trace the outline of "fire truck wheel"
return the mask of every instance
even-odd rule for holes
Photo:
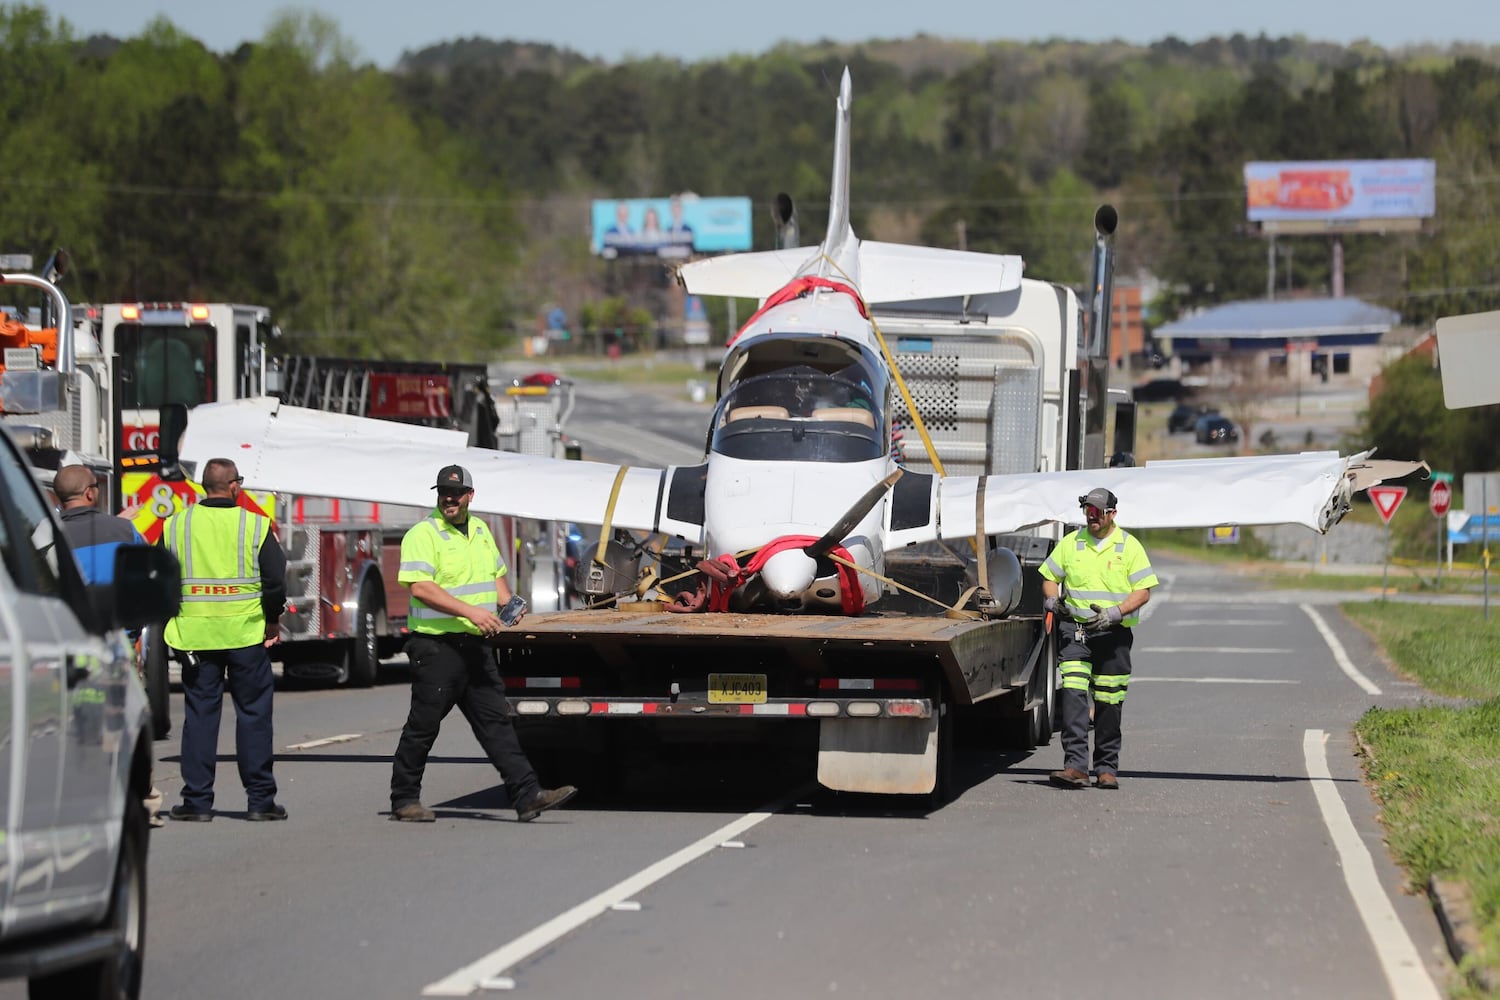
[[[153,739],[158,741],[167,739],[171,731],[169,661],[160,626],[150,626],[142,634],[143,678],[151,713]]]
[[[367,581],[361,588],[358,613],[349,657],[348,684],[353,687],[367,688],[373,686],[377,678],[380,664],[379,651],[380,634],[385,630],[385,611],[381,603],[379,591],[373,582]]]

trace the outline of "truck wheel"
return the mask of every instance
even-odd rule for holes
[[[348,682],[351,687],[367,688],[373,686],[377,678],[380,664],[379,651],[380,635],[385,629],[385,611],[376,588],[372,582],[367,581],[361,588],[355,632],[349,659]]]
[[[153,739],[158,741],[167,739],[171,732],[169,662],[166,645],[159,626],[150,626],[142,633],[142,649],[144,682],[151,714]]]
[[[27,993],[32,1000],[137,1000],[140,994],[144,958],[146,915],[146,864],[149,827],[144,805],[138,794],[128,791],[120,851],[108,913],[101,929],[113,933],[118,941],[115,953],[108,958],[29,980]]]
[[[1028,697],[1034,704],[1032,711],[1032,744],[1034,748],[1050,745],[1054,728],[1058,669],[1055,640],[1049,637],[1048,642],[1033,678],[1034,692],[1028,689]]]

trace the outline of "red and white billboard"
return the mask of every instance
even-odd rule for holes
[[[1253,162],[1244,164],[1247,216],[1250,222],[1348,222],[1375,219],[1425,219],[1435,215],[1435,160],[1360,160],[1350,161]]]

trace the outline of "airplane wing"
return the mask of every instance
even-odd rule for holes
[[[704,258],[681,266],[678,270],[679,279],[689,294],[764,299],[791,281],[803,265],[816,258],[820,247],[813,246],[769,251],[742,253]]]
[[[862,241],[859,248],[859,291],[867,303],[885,303],[1006,292],[1019,287],[1023,269],[1022,257],[867,241]]]
[[[1224,525],[1300,524],[1324,533],[1347,512],[1352,494],[1387,479],[1399,478],[1426,466],[1417,462],[1371,461],[1368,452],[1344,458],[1333,452],[1286,455],[1150,462],[1140,467],[974,477],[947,477],[905,486],[909,492],[930,488],[932,517],[926,525],[908,524],[892,534],[891,547],[940,537],[951,539],[974,536],[979,495],[982,488],[985,534],[1010,532],[1049,522],[1082,523],[1079,498],[1093,487],[1106,487],[1118,496],[1118,524],[1129,529],[1206,527]]]
[[[212,457],[232,458],[250,489],[425,507],[434,504],[433,482],[441,466],[460,463],[472,473],[476,485],[471,511],[548,520],[572,521],[678,534],[694,542],[701,537],[701,467],[633,468],[593,462],[545,458],[467,447],[465,433],[287,406],[271,397],[202,405],[193,409],[180,451],[185,470],[192,476]]]

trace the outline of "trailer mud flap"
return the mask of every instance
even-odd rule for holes
[[[930,718],[909,720],[837,718],[821,720],[817,781],[831,790],[868,793],[925,795],[932,792],[936,784],[939,749],[939,716],[935,711]]]

